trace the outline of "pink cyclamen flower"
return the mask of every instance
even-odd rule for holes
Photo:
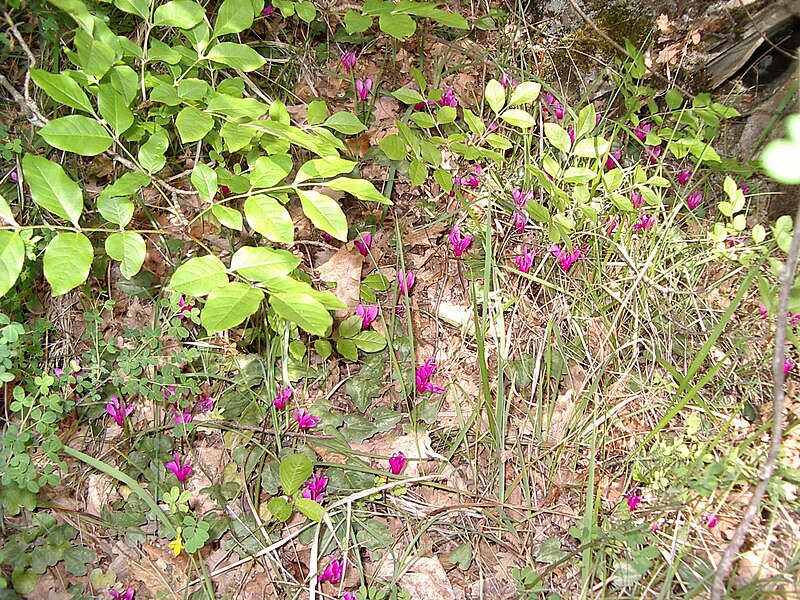
[[[12,171],[9,176],[12,182],[17,183],[19,182],[19,176],[16,170]]]
[[[338,559],[332,559],[318,579],[321,582],[328,581],[332,584],[336,584],[342,577],[344,570],[344,562]]]
[[[449,238],[449,240],[453,248],[454,253],[456,257],[460,257],[471,244],[472,240],[472,236],[468,235],[466,236],[462,236],[458,225],[453,225]]]
[[[415,281],[415,275],[412,271],[406,272],[399,268],[397,275],[399,284],[399,290],[401,294],[409,294],[414,285]]]
[[[574,143],[575,139],[575,129],[576,128],[572,127],[568,130],[568,135],[572,143]]]
[[[631,131],[639,140],[643,141],[646,139],[648,132],[652,129],[652,124],[641,122]]]
[[[520,210],[514,210],[514,226],[519,233],[523,233],[528,220],[528,212]]]
[[[186,302],[185,297],[186,296],[182,296],[179,300],[178,307],[178,312],[176,316],[181,320],[186,319],[186,313],[190,312],[194,308],[193,304]]]
[[[650,530],[651,532],[655,532],[659,530],[660,530],[660,525],[657,523],[655,523],[651,525]]]
[[[109,596],[115,600],[133,600],[135,593],[133,587],[129,587],[123,592],[119,592],[113,589],[109,589]]]
[[[677,180],[680,185],[686,185],[690,180],[692,176],[692,170],[688,168],[682,170],[677,173]]]
[[[372,87],[372,82],[371,78],[358,78],[356,82],[356,88],[357,94],[360,100],[364,101],[368,98],[370,91]]]
[[[268,17],[268,16],[272,15],[275,9],[273,5],[271,3],[267,3],[263,9],[262,10],[262,16]]]
[[[196,405],[199,412],[204,413],[211,412],[214,408],[214,401],[212,397],[208,396],[203,396],[198,400]]]
[[[762,318],[766,319],[768,315],[767,307],[763,304],[762,303],[759,307],[759,311]]]
[[[354,239],[354,244],[357,249],[362,256],[367,256],[371,247],[372,241],[372,234],[369,232],[362,232],[360,235],[360,239],[358,238]]]
[[[398,451],[391,456],[388,461],[390,466],[390,470],[392,474],[396,475],[400,474],[406,464],[406,460],[405,456],[402,451]]]
[[[429,358],[424,364],[416,369],[415,377],[416,385],[418,393],[430,392],[441,393],[445,391],[444,389],[430,382],[430,378],[437,369],[437,365],[433,362],[433,358]]]
[[[451,87],[442,96],[438,102],[439,106],[458,107],[458,102]]]
[[[658,146],[645,146],[645,153],[648,159],[648,164],[652,165],[657,163],[658,159],[662,152],[662,148],[659,144]]]
[[[654,226],[656,222],[656,218],[652,215],[644,213],[640,213],[638,221],[632,227],[633,231],[644,231],[649,229]]]
[[[615,217],[607,216],[605,224],[606,229],[606,233],[609,237],[612,235],[619,225],[620,221],[619,218]]]
[[[702,518],[706,523],[709,528],[715,528],[718,523],[718,519],[714,514],[709,512],[705,514]]]
[[[686,197],[686,202],[689,210],[693,211],[702,201],[702,192],[699,190],[694,190]]]
[[[132,403],[126,405],[120,401],[116,395],[113,395],[110,402],[106,404],[106,411],[108,415],[110,415],[119,426],[123,426],[126,417],[128,417],[133,411],[136,406]]]
[[[351,70],[354,66],[356,62],[356,55],[354,51],[350,50],[351,51],[346,51],[341,54],[341,62],[347,74],[350,74]]]
[[[620,164],[622,149],[610,153],[606,159],[605,166],[607,170],[613,169],[619,166]]]
[[[518,208],[522,209],[526,206],[528,202],[532,200],[534,195],[533,191],[522,191],[515,187],[512,191],[512,196]]]
[[[794,369],[796,365],[795,361],[791,358],[786,358],[784,364],[784,375],[788,375]]]
[[[273,405],[276,409],[280,410],[284,409],[288,401],[293,395],[293,389],[289,387],[280,389],[277,393],[273,401]]]
[[[302,497],[312,500],[320,504],[324,498],[326,489],[328,482],[328,477],[320,477],[313,473],[312,476],[306,483],[302,493]]]
[[[635,511],[639,504],[642,502],[643,498],[635,491],[625,494],[622,497],[626,498],[629,508],[631,512]]]
[[[193,416],[191,411],[187,409],[180,409],[176,405],[173,419],[175,424],[183,424],[191,422],[193,420]]]
[[[377,305],[369,305],[365,306],[359,302],[354,313],[362,318],[362,328],[366,329],[377,319],[378,309]]]
[[[640,209],[643,204],[643,195],[637,192],[631,192],[631,202],[634,209]]]
[[[529,273],[533,263],[535,256],[535,252],[531,249],[529,250],[528,246],[524,244],[521,254],[515,256],[514,258],[517,264],[519,270],[524,273]]]
[[[509,87],[513,88],[517,86],[519,82],[515,82],[512,77],[503,72],[501,76],[500,82],[504,89],[508,89]]]
[[[343,596],[342,600],[357,600],[357,598],[355,594],[351,592],[345,592]]]
[[[796,325],[800,324],[800,314],[792,313],[793,312],[788,312],[787,314],[787,318],[788,324],[793,326]]]
[[[740,180],[739,183],[739,189],[741,189],[742,193],[746,195],[749,191],[750,187],[744,180]]]
[[[335,240],[334,239],[331,235],[326,232],[322,231],[324,232],[321,232],[321,236],[326,243],[331,243]]]
[[[188,462],[181,464],[180,456],[178,452],[173,453],[173,460],[166,463],[166,467],[174,474],[180,483],[184,483],[192,471],[192,467]]]
[[[571,253],[564,249],[561,249],[559,245],[555,243],[551,245],[550,250],[551,254],[559,261],[560,268],[565,272],[569,271],[573,264],[577,262],[581,258],[582,254],[581,249],[576,247]]]
[[[295,416],[298,426],[301,431],[305,431],[310,429],[316,426],[321,420],[319,417],[315,417],[304,409],[300,408],[297,412]]]
[[[547,92],[545,99],[546,104],[549,111],[553,113],[560,121],[564,116],[564,106],[556,99],[552,93]]]

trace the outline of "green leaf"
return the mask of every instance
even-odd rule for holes
[[[533,82],[521,82],[512,91],[508,104],[510,106],[515,106],[532,102],[538,98],[541,90],[541,84]]]
[[[344,191],[363,201],[374,201],[391,206],[392,202],[377,190],[371,182],[363,179],[358,179],[343,177],[324,182],[325,186],[333,190]]]
[[[402,87],[393,92],[392,95],[401,102],[408,105],[414,105],[421,102],[425,102],[425,99],[420,92],[410,88]]]
[[[87,237],[80,233],[61,233],[51,240],[44,253],[43,267],[45,278],[51,286],[53,296],[63,295],[87,280],[93,257],[93,246]]]
[[[348,414],[344,416],[341,431],[345,438],[348,442],[358,444],[378,433],[379,429],[376,425],[361,415],[357,414]]]
[[[264,297],[264,293],[261,289],[252,287],[242,282],[229,282],[214,289],[209,293],[200,315],[201,323],[209,335],[238,326],[258,310]]]
[[[146,20],[149,16],[149,3],[145,0],[114,0],[114,5],[121,10],[130,14],[134,14]]]
[[[403,14],[379,14],[379,28],[385,33],[399,40],[401,40],[414,34],[416,30],[416,22],[409,15]]]
[[[192,106],[185,106],[179,113],[176,118],[176,127],[181,138],[182,143],[192,143],[200,140],[214,128],[214,118],[210,115]]]
[[[350,339],[344,338],[339,338],[336,343],[336,349],[339,354],[352,362],[358,362],[358,350],[354,342]]]
[[[357,33],[362,33],[371,27],[373,20],[371,16],[363,15],[349,8],[344,15],[344,23],[346,31],[350,35]]]
[[[318,522],[322,520],[325,511],[323,507],[313,500],[302,497],[298,497],[295,501],[295,507],[304,515],[313,521]]]
[[[16,282],[22,270],[25,256],[25,243],[17,232],[7,231],[0,231],[0,297],[4,296],[13,286]]]
[[[215,36],[238,33],[251,28],[254,18],[253,4],[249,0],[224,0],[217,10],[217,18],[215,23],[214,32]]]
[[[332,317],[322,304],[314,298],[308,295],[300,293],[271,293],[269,300],[270,304],[278,315],[296,324],[309,333],[324,337],[332,325]]]
[[[491,79],[486,86],[484,96],[486,101],[495,113],[499,113],[505,105],[506,97],[506,90],[501,83],[494,79]]]
[[[316,227],[328,233],[341,241],[347,241],[347,219],[339,204],[331,197],[313,190],[307,190],[295,189],[300,199],[304,213]]]
[[[0,220],[4,221],[8,224],[15,227],[19,227],[19,225],[16,221],[13,214],[12,210],[4,196],[0,193]]]
[[[148,173],[153,174],[157,173],[165,166],[166,162],[165,153],[168,147],[168,136],[162,129],[150,136],[147,142],[140,147],[138,154],[138,160],[140,164]]]
[[[295,12],[300,19],[306,23],[310,23],[317,17],[317,13],[313,3],[306,0],[301,0],[295,4]]]
[[[257,158],[249,177],[250,181],[250,185],[254,188],[267,188],[272,187],[280,183],[289,174],[293,167],[293,162],[292,157],[287,154],[276,154],[266,157],[261,157]]]
[[[248,222],[253,229],[271,241],[289,244],[294,241],[294,225],[288,212],[280,202],[272,197],[261,195],[248,197],[244,205],[244,212]]]
[[[94,112],[91,104],[86,94],[76,81],[64,73],[55,74],[39,69],[31,69],[30,74],[32,79],[42,90],[56,102],[91,114]]]
[[[113,48],[98,39],[93,39],[85,31],[79,30],[76,34],[73,43],[77,50],[77,62],[82,68],[85,73],[99,80],[109,71],[116,59],[116,54]]]
[[[441,125],[446,124],[452,123],[456,119],[457,113],[457,108],[448,106],[444,106],[437,109],[436,120],[437,124]]]
[[[327,104],[324,100],[317,99],[310,102],[307,109],[307,120],[309,125],[316,125],[322,123],[329,115]]]
[[[158,7],[155,11],[153,16],[155,25],[174,27],[181,29],[190,29],[202,21],[205,15],[205,10],[197,3],[190,0],[173,0]]]
[[[407,155],[407,149],[406,144],[400,136],[395,134],[390,134],[381,139],[379,143],[381,149],[389,160],[404,160]]]
[[[166,290],[173,291],[196,297],[207,295],[212,291],[228,282],[228,278],[224,264],[215,256],[210,254],[200,257],[193,257],[178,267],[172,276],[170,283]]]
[[[363,132],[366,128],[356,115],[350,112],[342,111],[333,114],[325,121],[324,125],[340,133],[347,135],[354,135]]]
[[[191,183],[198,192],[201,198],[207,202],[211,203],[217,192],[218,188],[218,180],[217,173],[207,165],[198,162],[195,166],[191,174],[190,179]]]
[[[98,197],[97,208],[103,218],[114,224],[124,227],[131,221],[135,208],[134,204],[125,197],[105,196]]]
[[[683,95],[677,88],[672,88],[666,92],[665,96],[665,100],[668,107],[672,110],[676,110],[682,105],[684,100]]]
[[[62,150],[75,153],[84,156],[94,156],[107,150],[112,145],[113,140],[104,127],[95,120],[82,115],[71,115],[52,120],[38,132],[51,146]]]
[[[593,104],[588,104],[579,112],[578,116],[575,135],[575,139],[577,140],[588,134],[596,128],[597,124],[596,115],[597,117],[596,111]]]
[[[245,246],[236,251],[231,260],[231,269],[248,279],[255,281],[264,281],[287,275],[296,269],[302,261],[287,251],[261,247]]]
[[[432,128],[436,126],[436,121],[433,116],[425,112],[414,112],[410,117],[412,121],[420,127],[426,129]]]
[[[140,271],[145,259],[146,253],[146,245],[144,239],[139,233],[127,231],[120,233],[115,233],[109,236],[105,242],[105,248],[108,255],[112,258],[121,262],[120,270],[122,274],[126,279],[130,279]]]
[[[214,46],[207,55],[208,59],[226,66],[246,72],[253,71],[263,66],[266,62],[263,56],[248,46],[242,44],[230,42],[223,42]]]
[[[303,454],[290,454],[281,460],[279,470],[279,474],[281,485],[285,494],[291,496],[310,478],[313,472],[313,464],[309,458]]]
[[[468,542],[464,542],[451,551],[448,556],[448,560],[453,564],[456,564],[460,570],[464,571],[468,570],[473,558],[473,550],[472,545]]]
[[[587,158],[598,158],[606,156],[611,146],[611,142],[601,137],[584,137],[575,143],[572,150],[575,156]]]
[[[278,521],[283,522],[287,521],[291,516],[293,511],[292,506],[284,497],[272,497],[267,503],[267,507],[270,512]]]
[[[586,183],[592,180],[597,176],[596,172],[588,168],[582,167],[570,167],[564,172],[562,180],[566,183]]]
[[[125,97],[114,89],[110,83],[104,83],[99,86],[98,97],[98,109],[101,115],[118,134],[121,134],[129,129],[134,121],[134,116],[128,105]]]
[[[423,162],[416,160],[412,160],[409,169],[409,174],[412,185],[419,186],[423,184],[427,178],[428,171],[426,166]]]
[[[137,192],[141,188],[151,182],[151,178],[147,175],[138,171],[126,172],[114,182],[103,189],[100,194],[100,198],[106,197],[123,196],[128,196]]]
[[[83,208],[83,199],[80,187],[68,177],[61,166],[42,157],[31,154],[26,154],[22,161],[23,172],[30,189],[32,199],[41,207],[60,217],[69,221],[77,227]]]
[[[511,125],[524,129],[535,126],[537,123],[536,119],[529,113],[520,109],[507,109],[500,116],[501,119]]]
[[[486,125],[481,118],[468,108],[463,108],[462,110],[464,118],[471,132],[477,135],[482,135],[486,129]]]
[[[215,218],[224,226],[235,231],[241,231],[243,228],[243,220],[242,213],[238,210],[226,206],[221,204],[212,206],[211,211]]]
[[[572,143],[566,130],[557,123],[546,122],[543,127],[545,135],[551,145],[560,150],[565,152],[569,152]]]
[[[372,353],[382,351],[386,346],[386,340],[382,335],[374,331],[368,330],[360,332],[352,338],[356,346],[361,350],[365,352]]]
[[[351,172],[357,164],[356,162],[333,156],[323,158],[311,160],[304,163],[297,172],[293,185],[294,186],[313,178],[314,179],[327,178],[342,174]]]
[[[267,113],[270,107],[252,98],[237,98],[224,94],[218,94],[212,96],[207,106],[207,111],[212,112],[219,113],[232,119],[243,121],[255,121]]]

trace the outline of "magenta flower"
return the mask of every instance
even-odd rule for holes
[[[527,245],[524,245],[521,254],[515,256],[514,258],[517,264],[519,270],[524,273],[529,273],[533,263],[535,256],[535,252],[531,249],[530,251]]]
[[[575,129],[576,128],[572,127],[568,130],[568,135],[572,143],[574,143],[575,139]]]
[[[623,497],[627,499],[627,503],[631,512],[635,511],[639,504],[642,502],[643,498],[635,491],[623,495]]]
[[[188,463],[181,464],[180,456],[178,452],[173,453],[173,460],[166,463],[166,467],[174,474],[180,483],[184,483],[192,471],[192,466]]]
[[[399,475],[403,469],[406,463],[406,459],[402,451],[398,451],[390,457],[388,461],[390,466],[391,473],[395,475]]]
[[[351,70],[354,66],[356,62],[356,55],[354,51],[350,50],[351,51],[346,51],[341,54],[341,62],[347,74],[350,74]]]
[[[606,235],[611,236],[619,225],[620,221],[617,217],[608,216],[605,223],[606,231]]]
[[[449,239],[456,257],[460,257],[471,244],[472,240],[472,235],[462,236],[458,225],[454,224],[450,234]]]
[[[300,431],[305,431],[310,429],[316,426],[321,420],[321,419],[312,415],[312,414],[301,408],[297,412],[295,416]]]
[[[356,82],[356,86],[357,94],[360,100],[365,101],[368,97],[373,83],[371,78],[358,78]]]
[[[614,152],[611,152],[606,159],[605,166],[608,171],[620,165],[621,155],[622,151],[621,149]]]
[[[362,318],[362,328],[366,329],[377,319],[378,309],[377,305],[370,305],[364,306],[363,304],[359,303],[354,313]]]
[[[759,307],[759,311],[762,318],[766,319],[768,315],[767,307],[763,304],[762,303]]]
[[[275,10],[271,3],[267,3],[263,9],[262,10],[262,16],[267,17],[274,13],[274,9]]]
[[[534,195],[533,191],[522,191],[516,188],[512,189],[512,196],[518,208],[522,209],[526,206],[528,202],[532,200]]]
[[[119,592],[113,589],[109,589],[109,596],[115,600],[133,600],[135,593],[133,587],[129,587],[123,592]]]
[[[631,192],[631,202],[634,209],[640,209],[643,204],[643,197],[640,193],[636,192]]]
[[[545,99],[548,111],[553,113],[557,119],[561,120],[564,116],[564,106],[556,99],[552,93],[547,92]]]
[[[133,403],[126,405],[120,401],[116,395],[113,395],[110,402],[106,404],[106,411],[108,415],[110,415],[119,426],[123,426],[126,417],[128,417],[133,411],[135,407]]]
[[[399,290],[401,294],[409,294],[414,285],[415,281],[415,275],[412,271],[406,272],[399,268],[397,275],[399,284]]]
[[[514,226],[519,233],[523,233],[528,220],[528,214],[526,211],[516,210],[514,212]]]
[[[334,239],[331,235],[326,232],[322,231],[324,232],[321,232],[321,236],[325,242],[329,243],[333,243]]]
[[[321,575],[319,577],[319,582],[329,581],[332,584],[336,584],[342,577],[344,570],[344,562],[338,559],[332,559]]]
[[[550,248],[550,251],[559,262],[560,267],[563,271],[567,272],[572,266],[576,262],[581,258],[582,252],[580,248],[576,248],[571,252],[561,249],[559,245],[554,243]]]
[[[197,402],[197,408],[200,413],[204,413],[211,412],[214,408],[214,401],[212,397],[208,396],[202,396]]]
[[[800,314],[797,314],[789,312],[788,311],[787,316],[788,324],[793,326],[799,324],[800,324]]]
[[[276,409],[280,410],[284,409],[288,401],[293,395],[293,389],[289,387],[280,389],[277,393],[273,401],[273,405]]]
[[[512,77],[503,72],[501,76],[500,82],[504,89],[508,89],[509,87],[513,88],[517,86],[519,82],[515,82]]]
[[[193,418],[192,412],[187,409],[179,409],[176,404],[174,412],[174,424],[183,424],[191,422]]]
[[[437,369],[437,365],[433,362],[433,358],[429,358],[424,364],[416,369],[415,379],[418,393],[430,392],[441,393],[445,391],[444,389],[430,382],[430,378]]]
[[[709,528],[715,528],[718,523],[718,519],[714,514],[709,512],[704,515],[701,520],[705,521]]]
[[[451,87],[442,96],[438,102],[439,105],[443,107],[445,106],[454,107],[454,108],[458,106],[458,102]]]
[[[739,183],[739,189],[741,189],[742,193],[746,195],[749,191],[750,187],[744,180],[740,180]]]
[[[319,477],[314,473],[311,478],[306,483],[302,493],[302,497],[312,500],[318,503],[321,503],[326,493],[324,493],[328,483],[328,477]]]
[[[16,170],[12,171],[9,176],[12,182],[17,183],[19,182],[19,176]]]
[[[656,218],[652,215],[644,213],[639,213],[639,219],[632,227],[633,231],[644,231],[649,229],[654,226],[656,222]]]
[[[176,316],[182,321],[186,317],[185,313],[189,313],[194,308],[192,303],[187,303],[184,295],[179,299],[178,308],[178,312]]]
[[[343,596],[342,600],[357,600],[357,598],[355,594],[351,592],[345,592]]]
[[[692,176],[692,169],[687,168],[682,170],[677,173],[677,180],[680,185],[686,185],[690,180]]]
[[[356,238],[354,241],[354,245],[358,250],[361,255],[365,257],[367,256],[371,247],[372,241],[372,234],[369,232],[362,232],[360,235],[360,239]]]
[[[785,359],[783,371],[784,369],[784,375],[788,375],[794,369],[796,365],[795,361],[791,358],[786,357],[788,358]]]
[[[658,146],[645,146],[645,153],[648,158],[648,164],[652,165],[657,163],[658,159],[662,152],[662,148],[659,144]]]
[[[652,124],[641,122],[631,131],[639,140],[643,141],[646,139],[648,132],[652,129]]]
[[[694,190],[686,197],[686,202],[689,210],[693,211],[702,201],[702,192],[699,190]]]

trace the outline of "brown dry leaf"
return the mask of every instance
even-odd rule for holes
[[[403,219],[401,223],[401,229],[402,243],[407,249],[416,246],[435,246],[437,243],[437,238],[447,229],[448,224],[443,221],[437,222],[425,227],[415,228],[409,219]]]
[[[675,43],[667,46],[660,51],[656,59],[657,64],[677,64],[679,55],[681,54],[682,48],[682,43]]]
[[[659,15],[656,21],[656,25],[662,34],[667,34],[671,33],[674,29],[667,14],[663,13]]]
[[[86,512],[96,515],[101,515],[103,507],[109,505],[118,495],[118,488],[115,481],[109,475],[99,474],[91,474],[88,479],[88,489],[86,497]]]
[[[327,262],[317,267],[317,273],[322,281],[335,284],[333,291],[337,298],[343,302],[350,308],[346,311],[338,311],[336,316],[345,317],[352,313],[360,301],[361,274],[363,262],[363,258],[351,243],[340,247]]]
[[[573,397],[574,393],[572,389],[568,389],[564,394],[559,395],[556,401],[548,428],[544,436],[544,443],[549,446],[554,446],[558,444],[562,441],[566,428],[571,418],[576,402]]]
[[[376,121],[378,129],[388,126],[393,127],[395,119],[398,118],[400,111],[400,104],[396,99],[386,96],[382,96],[375,101],[372,114]]]
[[[690,39],[693,45],[699,45],[701,38],[700,32],[696,30],[693,30],[690,35]]]
[[[416,600],[458,600],[454,590],[440,561],[437,557],[417,557],[399,579],[400,586],[409,593]],[[393,560],[389,559],[380,566],[376,576],[383,579],[392,579],[395,567]]]

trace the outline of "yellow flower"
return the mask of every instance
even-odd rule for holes
[[[179,556],[184,547],[181,534],[182,528],[179,527],[177,530],[177,534],[176,539],[169,543],[168,547],[172,549],[175,557]]]

